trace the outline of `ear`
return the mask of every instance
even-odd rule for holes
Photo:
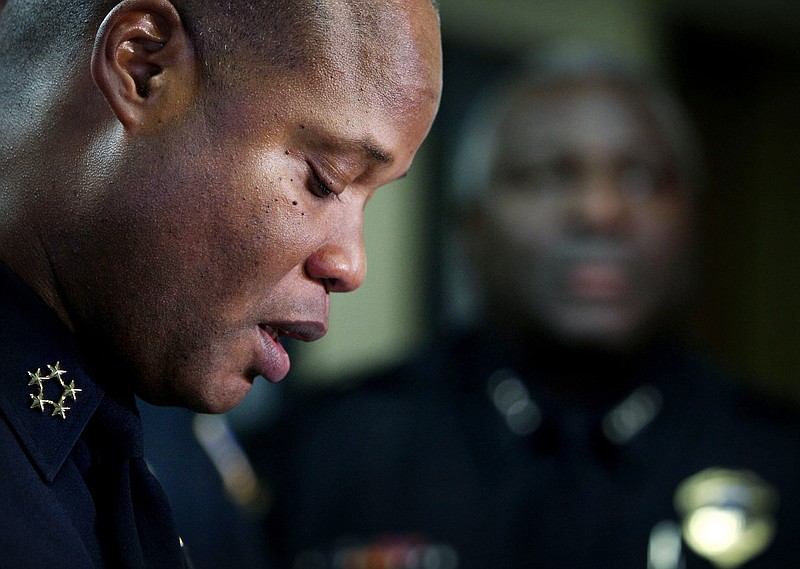
[[[123,0],[106,17],[99,29],[95,39],[91,64],[92,77],[117,118],[126,129],[132,131],[155,128],[184,113],[196,94],[199,72],[193,47],[176,9],[169,0]]]

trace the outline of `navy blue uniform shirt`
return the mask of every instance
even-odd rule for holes
[[[132,393],[112,396],[92,379],[73,336],[41,300],[0,262],[0,569],[67,567],[74,569],[93,568],[179,568],[188,564],[181,549],[168,504],[141,460],[141,426]]]

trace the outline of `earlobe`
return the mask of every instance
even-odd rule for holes
[[[145,129],[149,126],[162,124],[186,110],[196,88],[197,79],[196,62],[193,48],[176,9],[169,0],[124,0],[109,13],[100,27],[95,40],[91,65],[93,79],[121,124],[129,131]]]

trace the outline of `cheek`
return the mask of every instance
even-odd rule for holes
[[[691,241],[691,213],[688,208],[669,202],[662,204],[656,202],[650,210],[639,218],[639,245],[643,257],[656,273],[668,272],[686,257]]]
[[[490,216],[484,232],[485,238],[482,257],[483,265],[481,269],[488,285],[493,289],[492,295],[505,299],[506,303],[528,311],[540,304],[545,297],[550,297],[549,287],[555,282],[551,265],[547,260],[548,252],[552,251],[556,240],[551,221],[533,211],[529,212],[520,208],[505,207]]]
[[[549,246],[558,236],[558,221],[561,215],[561,205],[558,201],[524,192],[517,192],[499,196],[494,198],[489,211],[489,217],[500,240],[504,241],[506,245],[540,249]]]
[[[259,286],[267,287],[276,282],[293,267],[301,262],[314,242],[309,228],[312,216],[304,210],[297,197],[294,181],[277,166],[272,176],[259,176],[260,169],[251,164],[243,164],[229,176],[197,178],[194,190],[196,195],[192,207],[186,207],[189,219],[179,226],[185,245],[202,255],[200,259],[203,266],[222,280],[232,278],[256,280]]]
[[[559,248],[559,241],[561,233],[558,228],[557,217],[552,208],[540,207],[540,204],[530,200],[512,201],[508,202],[492,216],[489,237],[491,244],[488,253],[488,259],[494,263],[501,262],[500,272],[519,284],[518,288],[528,289],[542,279],[533,280],[547,270],[547,259],[554,256],[554,252]]]
[[[655,210],[641,220],[637,243],[639,260],[635,274],[636,302],[646,319],[656,312],[664,310],[682,301],[690,291],[692,284],[691,266],[690,259],[693,240],[691,214],[686,208],[668,207]]]

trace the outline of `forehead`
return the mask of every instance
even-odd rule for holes
[[[561,152],[585,153],[594,152],[668,152],[666,140],[655,119],[637,92],[602,83],[565,83],[560,85],[542,86],[520,90],[510,99],[508,110],[501,123],[498,141],[501,150],[512,155],[525,155]]]
[[[311,96],[322,105],[333,100],[351,99],[366,105],[380,105],[384,111],[400,117],[428,111],[431,105],[437,106],[441,91],[441,50],[438,16],[430,0],[326,0],[315,2],[313,11],[291,31],[278,33],[279,40],[275,41],[273,32],[267,33],[268,43],[244,41],[238,45],[237,63],[225,66],[238,69],[231,87],[245,91],[270,91],[270,83],[278,82],[277,89],[289,83],[292,90],[303,96]]]
[[[330,33],[327,37],[327,45],[320,59],[329,72],[335,74],[339,86],[379,99],[382,105],[399,116],[418,111],[420,106],[439,99],[441,79],[441,50],[437,16],[429,0],[385,0],[375,3],[361,3],[344,0],[331,0]]]

